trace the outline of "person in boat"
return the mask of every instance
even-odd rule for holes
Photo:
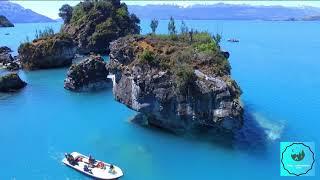
[[[76,158],[76,162],[82,162],[83,158],[84,157],[79,156]]]
[[[71,154],[66,153],[65,156],[67,160],[71,165],[74,165],[79,164],[77,162]]]
[[[86,172],[88,172],[92,174],[92,170],[90,169],[89,168],[87,165],[84,165],[84,169],[82,169]]]
[[[74,159],[72,155],[67,153],[65,153],[65,155],[66,159],[70,162],[75,160]]]
[[[95,159],[90,155],[89,156],[89,164],[93,165],[95,163]]]
[[[109,169],[109,173],[115,173],[115,170],[113,165],[111,164]]]

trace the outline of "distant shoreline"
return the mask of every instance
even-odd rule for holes
[[[273,22],[316,22],[320,21],[320,19],[318,20],[271,20],[253,19],[246,20],[244,19],[175,19],[178,21],[183,21],[181,20],[188,21],[206,21],[210,20],[215,21],[250,21],[255,22],[253,21],[260,22],[264,22],[268,21]],[[26,22],[14,23],[17,24],[32,24],[51,23],[59,23],[63,24],[63,22],[59,21],[56,21],[52,22]],[[152,18],[141,18],[139,19],[147,21],[150,20],[151,22]],[[167,21],[170,19],[159,19],[159,20],[163,21]]]

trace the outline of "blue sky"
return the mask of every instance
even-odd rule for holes
[[[307,6],[320,7],[320,1],[247,1],[249,0],[243,1],[188,1],[140,1],[129,0],[125,1],[122,1],[130,5],[135,5],[158,4],[174,4],[179,5],[185,7],[190,6],[196,4],[214,4],[224,2],[224,3],[233,4],[238,4],[261,5],[266,5],[264,6],[276,5],[289,6],[294,7]],[[45,1],[37,0],[35,1],[26,0],[22,1],[12,1],[19,4],[26,8],[30,9],[36,12],[47,16],[54,19],[58,18],[58,11],[60,7],[64,4],[76,5],[79,1],[70,1],[66,0],[56,1]]]

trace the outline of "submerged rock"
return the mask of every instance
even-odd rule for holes
[[[5,64],[5,68],[10,71],[16,71],[20,69],[20,67],[19,63],[12,61],[14,62],[10,62]]]
[[[18,90],[21,89],[27,85],[27,83],[21,80],[17,73],[11,73],[0,77],[0,92],[13,92]]]
[[[126,105],[130,108],[143,114],[146,118],[149,124],[177,132],[189,130],[201,127],[206,128],[225,130],[233,130],[241,128],[243,119],[243,109],[240,103],[241,90],[235,81],[230,78],[230,67],[225,53],[221,52],[218,46],[195,39],[192,45],[184,40],[172,40],[168,38],[152,36],[143,37],[137,36],[129,36],[127,37],[118,39],[110,44],[110,61],[107,66],[108,70],[115,76],[113,91],[116,100]],[[204,50],[203,47],[210,47]]]
[[[68,36],[64,34],[56,34],[54,35],[45,37],[37,39],[30,43],[29,42],[21,44],[18,50],[19,54],[19,58],[21,62],[23,68],[29,70],[44,69],[61,67],[70,66],[74,57],[76,50],[75,46],[72,39]]]
[[[0,27],[14,27],[14,24],[9,21],[5,16],[1,15],[0,16]]]
[[[67,74],[67,77],[64,82],[64,88],[73,91],[86,91],[97,90],[102,89],[109,86],[110,88],[112,85],[112,81],[108,77],[109,72],[106,68],[106,65],[101,56],[92,56],[88,58],[77,64],[73,64],[70,68]]]
[[[3,47],[0,47],[0,54],[5,53],[9,53],[13,51],[8,47],[6,46],[1,46]]]

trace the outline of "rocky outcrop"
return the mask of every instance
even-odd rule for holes
[[[74,44],[72,39],[68,36],[64,34],[56,34],[54,35],[45,37],[37,39],[32,42],[29,42],[21,44],[18,50],[19,54],[19,58],[23,68],[29,70],[44,69],[61,67],[70,66],[74,57],[76,50],[75,44]]]
[[[14,61],[10,62],[5,64],[5,68],[10,71],[16,71],[20,69],[20,64],[18,62]]]
[[[73,91],[79,91],[77,92],[86,91],[99,90],[107,87],[111,87],[112,85],[112,81],[108,77],[109,71],[106,69],[106,65],[101,56],[92,56],[77,64],[73,64],[70,68],[67,74],[67,77],[64,82],[64,88]]]
[[[0,47],[0,54],[5,53],[9,53],[13,51],[8,47],[6,46],[1,46],[3,47]]]
[[[10,52],[12,52],[13,51],[9,48],[5,46],[1,47],[0,48],[0,66],[2,66],[8,70],[12,71],[19,70],[20,68],[20,66],[18,62],[14,60],[15,59],[11,56]]]
[[[84,54],[88,54],[91,52],[105,54],[109,51],[108,47],[110,42],[120,37],[124,36],[128,34],[139,34],[140,30],[140,25],[139,27],[140,20],[133,14],[129,14],[126,4],[120,2],[120,0],[106,0],[104,1],[87,1],[81,2],[73,8],[72,17],[66,17],[64,16],[66,20],[62,30],[72,36],[78,46],[79,53]],[[64,14],[69,14],[67,13],[61,13]]]
[[[230,67],[226,57],[226,53],[222,52],[213,44],[204,44],[205,42],[194,40],[193,44],[179,40],[172,40],[169,38],[159,38],[152,36],[142,37],[134,36],[130,36],[113,41],[110,45],[110,61],[107,66],[111,74],[114,74],[115,79],[113,89],[114,96],[116,100],[126,105],[130,108],[143,114],[149,124],[177,132],[201,127],[224,130],[228,131],[238,129],[242,126],[242,121],[243,109],[240,103],[240,98],[241,90],[235,81],[230,78]],[[208,50],[200,51],[202,47],[214,46]],[[200,48],[192,48],[199,46]]]
[[[21,89],[25,87],[27,84],[26,82],[22,81],[18,75],[19,74],[13,73],[11,73],[0,77],[0,92],[13,92]]]
[[[9,49],[4,49],[8,47],[1,47],[0,50],[0,62],[1,64],[5,64],[14,60],[10,53],[12,51]]]
[[[14,27],[14,24],[9,21],[5,16],[1,15],[0,16],[0,27]]]

